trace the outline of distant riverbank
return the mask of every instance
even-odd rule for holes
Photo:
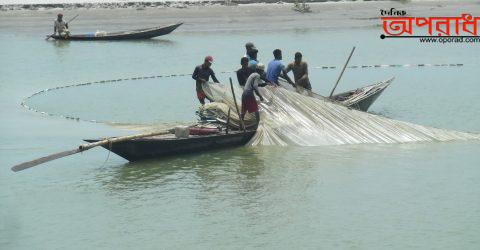
[[[25,10],[40,10],[63,9],[69,10],[76,9],[136,9],[141,10],[149,8],[187,8],[191,6],[227,5],[250,4],[279,4],[294,3],[296,0],[212,0],[208,1],[202,0],[190,0],[186,1],[182,0],[161,0],[133,1],[111,0],[44,0],[40,1],[34,0],[25,0],[21,1],[13,0],[0,0],[0,11]],[[307,0],[308,3],[342,3],[363,2],[380,1],[384,2],[389,0]],[[391,2],[397,2],[404,3],[412,1],[410,0],[399,0]]]

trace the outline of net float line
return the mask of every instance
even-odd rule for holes
[[[154,79],[160,78],[181,77],[190,76],[193,74],[187,73],[188,74],[181,73],[179,74],[171,74],[147,76],[138,76],[123,78],[112,79],[70,84],[45,89],[38,91],[23,99],[20,105],[30,111],[43,115],[55,117],[60,117],[71,120],[79,121],[83,121],[97,123],[106,123],[107,121],[83,119],[79,117],[72,116],[59,114],[54,114],[39,110],[27,105],[26,102],[30,99],[38,95],[57,90],[75,87],[87,86],[101,84],[110,84],[119,83],[127,81],[132,81]],[[367,68],[389,68],[412,67],[461,67],[465,65],[460,63],[440,64],[430,64],[427,63],[423,64],[383,64],[361,65],[354,65],[346,67],[352,69]],[[324,70],[329,69],[336,69],[341,66],[334,66],[324,65],[322,66],[315,66],[311,68],[316,69],[320,69]],[[234,73],[237,71],[220,71],[220,74]]]

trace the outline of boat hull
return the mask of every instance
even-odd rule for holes
[[[191,136],[187,138],[174,138],[152,137],[132,140],[103,146],[106,149],[116,154],[129,161],[137,161],[146,159],[159,158],[194,153],[227,148],[245,145],[254,135],[256,131],[236,132],[232,132],[228,134],[223,133],[205,136]],[[86,142],[95,142],[102,139],[87,139]]]
[[[381,94],[384,90],[386,88],[383,88],[375,93],[357,102],[351,104],[346,107],[348,107],[356,109],[362,111],[366,112],[375,101]]]
[[[148,39],[159,36],[166,35],[170,33],[184,23],[178,23],[176,24],[167,26],[144,29],[135,30],[122,32],[106,33],[105,35],[100,36],[96,36],[93,34],[71,35],[67,37],[64,37],[56,35],[50,36],[57,40],[87,41],[117,40],[127,40]]]
[[[390,84],[395,78],[391,78],[391,79],[352,90],[338,94],[332,96],[331,98],[325,97],[314,92],[312,93],[314,98],[333,101],[335,103],[345,106],[362,111],[367,112],[369,108],[381,94]],[[293,87],[284,80],[283,79],[279,81],[281,86],[291,91],[296,91]],[[302,95],[308,95],[305,90]]]
[[[383,92],[390,84],[395,78],[391,78],[391,79],[378,83],[370,85],[354,90],[349,91],[332,96],[331,99],[336,101],[345,106],[362,111],[366,112],[375,101]]]

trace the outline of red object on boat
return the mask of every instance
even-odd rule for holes
[[[197,127],[191,127],[193,128],[189,128],[189,134],[192,135],[207,135],[219,133],[221,131],[217,128],[213,128]]]

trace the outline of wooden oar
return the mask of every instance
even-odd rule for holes
[[[236,100],[233,84],[231,76],[229,79],[230,80],[230,84],[233,98],[237,113],[237,116],[238,114],[240,120],[240,124],[242,128],[244,131],[245,132],[246,130],[243,119],[242,118],[240,114],[240,113]]]
[[[351,52],[341,72],[329,96],[330,100],[331,99],[334,92],[344,72],[354,52],[355,48],[356,47],[353,47]]]
[[[65,23],[68,24],[74,20],[80,15],[78,14],[76,15],[67,22]]]
[[[91,143],[82,144],[78,148],[53,154],[30,161],[19,164],[11,168],[12,171],[16,172],[24,170],[47,162],[61,158],[81,152],[88,150],[95,147],[100,146],[116,143],[129,140],[142,138],[173,133],[173,129],[166,131],[161,131],[148,133],[132,135],[119,137],[107,138],[103,140]]]

